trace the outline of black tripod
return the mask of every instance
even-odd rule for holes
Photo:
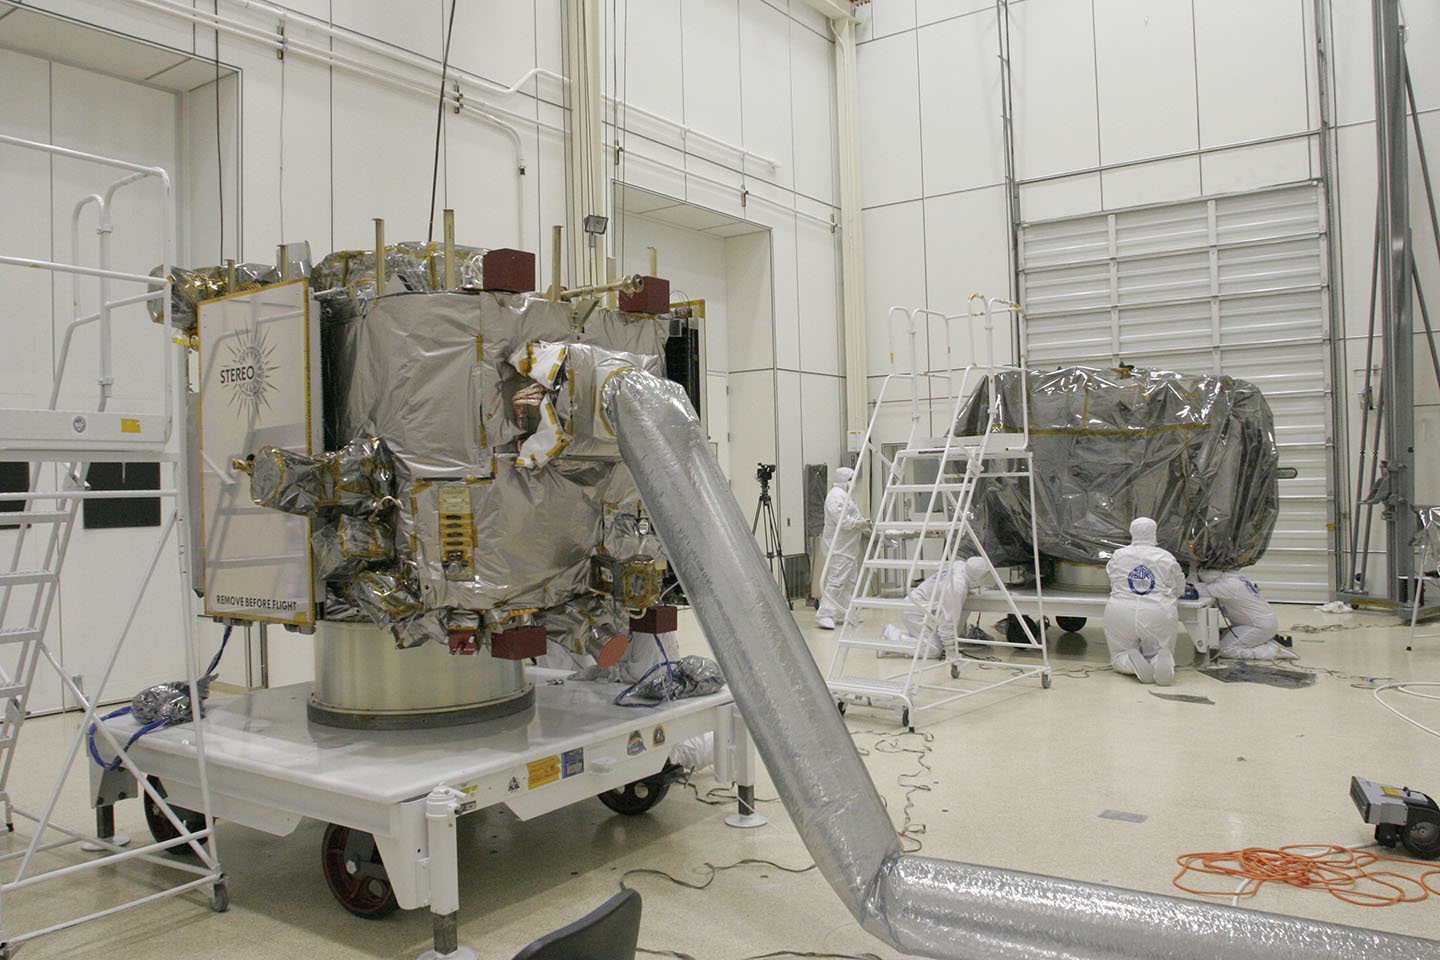
[[[759,463],[756,476],[761,488],[752,524],[752,536],[756,535],[760,528],[763,517],[764,522],[763,546],[773,574],[776,569],[776,561],[779,560],[779,579],[788,607],[793,609],[788,582],[785,570],[778,524],[770,492],[770,481],[776,469],[776,465]]]

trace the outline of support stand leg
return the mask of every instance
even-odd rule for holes
[[[427,836],[430,867],[430,908],[433,919],[434,948],[421,955],[417,960],[479,960],[476,951],[458,945],[458,857],[456,841],[457,802],[465,802],[464,795],[441,785],[431,792],[426,801]]]
[[[127,835],[115,833],[115,822],[113,804],[103,804],[95,808],[96,822],[96,838],[118,847],[123,847],[129,844],[131,838]],[[86,852],[104,852],[108,850],[106,846],[85,841],[80,844],[80,848]]]
[[[755,810],[754,788],[755,756],[746,728],[738,712],[731,713],[731,747],[733,759],[733,771],[738,801],[738,811],[726,817],[727,825],[739,828],[753,828],[767,825],[769,820]]]

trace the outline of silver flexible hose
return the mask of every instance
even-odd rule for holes
[[[711,451],[707,438],[680,386],[637,369],[612,376],[604,387],[603,405],[654,525],[726,676],[732,694],[792,820],[823,875],[866,931],[907,953],[949,960],[1008,957],[1113,960],[1361,958],[1368,960],[1440,960],[1440,942],[1006,870],[903,854],[897,834],[792,615]]]

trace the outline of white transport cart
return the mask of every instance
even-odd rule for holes
[[[663,799],[670,784],[666,759],[675,745],[706,732],[714,732],[716,778],[739,784],[740,811],[726,819],[734,826],[760,826],[767,821],[753,811],[754,754],[744,725],[728,692],[662,703],[654,708],[616,706],[613,701],[624,685],[566,681],[567,671],[531,668],[536,694],[534,707],[507,717],[451,727],[386,731],[345,729],[314,724],[307,719],[308,683],[214,699],[207,705],[205,747],[213,816],[275,835],[289,835],[304,817],[329,823],[319,853],[328,885],[343,907],[358,915],[375,917],[395,909],[429,908],[435,921],[435,950],[424,957],[475,958],[475,953],[458,945],[456,927],[459,906],[456,819],[461,815],[502,803],[524,821],[596,796],[617,813],[641,814]],[[196,777],[197,744],[192,727],[165,727],[137,741],[130,752],[179,808],[199,803],[201,787]],[[94,788],[106,802],[135,794],[134,786],[96,778]],[[124,716],[105,723],[122,740],[134,731],[134,723]],[[168,821],[152,815],[147,801],[147,817],[159,840],[172,829]]]
[[[872,458],[884,473],[884,485],[847,613],[826,678],[841,710],[849,703],[895,706],[901,725],[911,729],[919,712],[1032,676],[1049,688],[1051,675],[1044,635],[1044,600],[1037,586],[1035,627],[1025,620],[1005,583],[996,576],[994,594],[1019,625],[1022,637],[983,641],[986,645],[1031,651],[1037,659],[1007,663],[1003,680],[982,680],[965,671],[955,638],[947,639],[944,659],[927,661],[924,641],[898,642],[881,633],[884,620],[915,610],[923,614],[925,633],[936,632],[942,590],[934,590],[924,609],[908,598],[911,584],[974,554],[991,561],[970,521],[977,482],[986,478],[1016,478],[1027,484],[1033,502],[1028,405],[1023,405],[1020,425],[1003,425],[994,378],[1004,370],[1027,376],[1023,365],[996,364],[995,318],[1019,313],[1013,304],[976,294],[966,314],[950,315],[923,309],[892,308],[887,319],[892,370],[883,383],[859,455],[859,468],[848,493]],[[878,444],[877,425],[891,412],[885,405],[887,391],[897,383],[909,388],[910,422],[906,443],[887,458]],[[957,436],[955,426],[972,391],[985,383],[988,407],[985,430],[975,435]],[[902,668],[873,677],[854,672],[851,657],[861,651],[902,656]],[[898,319],[911,347],[909,371],[895,371],[893,336]],[[899,543],[902,557],[883,556],[886,543]],[[936,346],[945,345],[940,369],[934,369]],[[956,366],[956,347],[966,348],[964,366]],[[941,434],[936,435],[931,412],[939,410]],[[901,573],[898,591],[886,584]],[[1031,510],[1031,543],[1038,543]],[[1031,573],[1040,566],[1036,546]],[[865,612],[871,617],[863,627],[857,622]],[[924,353],[918,344],[923,334],[928,346]]]

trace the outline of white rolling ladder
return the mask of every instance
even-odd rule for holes
[[[72,209],[69,263],[0,255],[0,265],[36,268],[70,275],[75,315],[66,328],[46,409],[0,409],[0,460],[27,462],[31,479],[25,492],[0,494],[0,502],[22,504],[20,512],[0,512],[0,525],[14,526],[10,565],[0,573],[0,692],[4,715],[0,727],[0,801],[6,818],[0,836],[0,960],[8,960],[18,946],[43,935],[186,891],[209,888],[211,908],[224,911],[228,901],[210,814],[202,719],[190,723],[197,746],[204,826],[194,830],[195,815],[179,814],[104,724],[96,724],[100,704],[132,695],[105,690],[153,578],[174,534],[178,547],[184,630],[184,669],[193,702],[198,701],[193,601],[189,571],[188,466],[185,456],[170,449],[173,436],[183,445],[188,340],[172,340],[169,273],[174,257],[175,210],[171,182],[166,170],[1,135],[0,144],[86,161],[123,172],[103,192],[83,197]],[[174,501],[140,581],[132,604],[89,692],[79,688],[46,636],[79,509],[84,501],[137,496],[133,491],[87,490],[89,465],[100,461],[153,462],[170,465],[170,486],[143,494]],[[84,711],[43,806],[35,812],[19,804],[11,793],[16,751],[32,691],[43,662],[56,673],[68,700]],[[132,339],[153,338],[164,370],[164,411],[113,411],[112,312],[154,300],[163,304],[163,322],[124,331]],[[111,203],[118,189],[144,181],[158,181],[163,189],[163,262],[158,277],[111,269]],[[169,886],[152,872],[135,878],[147,890],[136,898],[61,898],[44,896],[44,882],[129,860],[143,861],[177,870],[182,876]],[[94,323],[97,329],[99,403],[84,410],[60,408],[61,388],[74,333]],[[76,763],[91,765],[87,742],[91,736],[98,751],[117,758],[116,769],[100,775],[98,764],[84,789],[98,809],[95,832],[59,822],[55,816]],[[144,794],[148,817],[171,828],[162,839],[128,848],[129,839],[114,833],[112,801]],[[79,222],[91,204],[97,211],[98,266],[80,264]],[[12,916],[29,894],[48,904],[41,927],[21,928]],[[79,277],[97,278],[99,307],[95,313],[79,316]],[[141,294],[112,298],[113,281],[140,286]],[[30,758],[23,771],[39,770],[51,758]],[[195,861],[163,856],[184,849],[195,854]],[[28,838],[16,832],[16,820],[31,827]],[[138,558],[124,557],[116,562],[131,567]]]
[[[975,493],[980,479],[1012,479],[1028,484],[1031,503],[1035,502],[1023,362],[1018,366],[977,362],[975,326],[984,325],[986,358],[994,358],[994,314],[1019,313],[1012,303],[974,296],[970,314],[948,315],[921,309],[892,308],[888,320],[892,369],[881,388],[848,494],[873,454],[886,478],[868,542],[826,679],[842,712],[848,703],[897,707],[901,725],[911,729],[920,712],[1028,677],[1038,677],[1047,689],[1052,678],[1044,638],[1043,597],[1038,623],[1021,615],[971,523]],[[887,638],[877,621],[917,610],[923,612],[926,635],[937,635],[943,588],[932,590],[923,609],[908,596],[916,580],[950,568],[966,556],[981,556],[990,568],[995,589],[1005,600],[1025,640],[980,640],[963,636],[963,621],[955,626],[958,637],[944,637],[942,659],[929,661],[924,638],[903,642]],[[910,384],[910,433],[904,445],[888,459],[876,443],[877,423],[884,416],[886,391],[897,378]],[[984,667],[1004,670],[1004,678],[975,685],[961,665],[982,665],[960,653],[960,643],[1015,648],[1037,654],[1038,662],[983,662]],[[996,374],[1014,370],[1023,379],[1020,429],[1001,423]],[[974,388],[984,383],[988,404],[982,432],[957,436],[959,417]],[[922,319],[927,336],[935,326],[943,327],[947,368],[932,372],[917,348]],[[851,656],[862,651],[905,658],[902,670],[872,676],[854,672]],[[896,373],[893,334],[897,316],[903,319],[910,344],[910,372]],[[939,402],[944,433],[935,436],[930,411],[921,412],[921,393]],[[957,325],[962,330],[971,360],[956,373],[954,344]],[[1031,510],[1032,573],[1039,569],[1038,542]],[[887,542],[903,544],[902,557],[881,556]],[[887,584],[896,572],[904,573],[898,596]],[[862,635],[859,619],[864,610],[876,612]],[[949,670],[949,681],[931,679],[933,672]]]

